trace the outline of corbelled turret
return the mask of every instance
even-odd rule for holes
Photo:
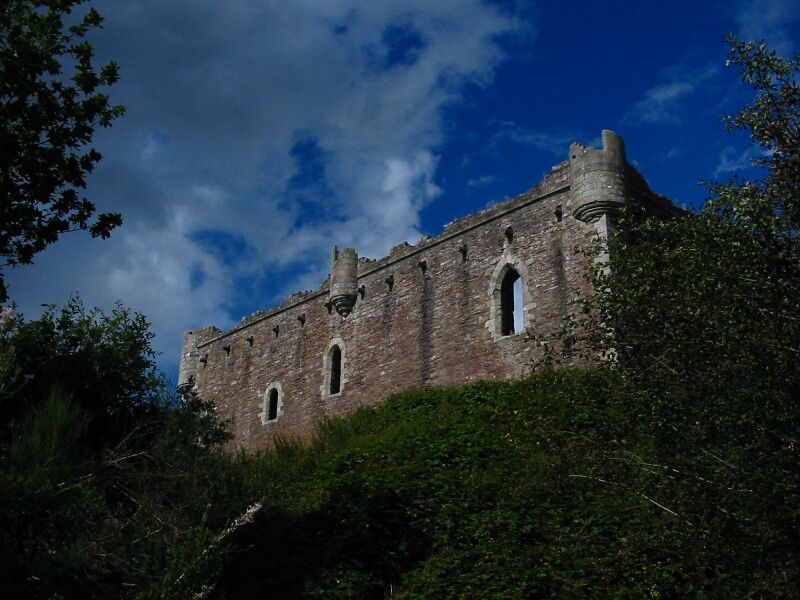
[[[355,304],[358,292],[358,256],[354,248],[346,248],[340,253],[335,245],[332,254],[332,263],[330,293],[330,301],[337,313],[344,317],[349,315]]]
[[[573,216],[581,221],[588,222],[595,221],[602,215],[627,205],[626,175],[627,165],[623,139],[616,133],[609,130],[602,130],[602,150],[575,143],[570,146],[570,177],[571,181],[570,200]]]

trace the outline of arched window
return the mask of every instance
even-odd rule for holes
[[[279,397],[277,389],[274,388],[270,390],[268,398],[268,410],[267,421],[273,421],[277,419],[278,407],[278,403]]]
[[[492,337],[496,341],[521,333],[529,326],[531,317],[530,311],[533,307],[529,286],[529,272],[525,263],[515,258],[512,254],[505,252],[492,273],[488,292],[489,292],[490,319],[485,323]]]
[[[276,423],[283,413],[283,396],[282,387],[280,382],[274,382],[269,385],[264,393],[261,405],[261,411],[259,414],[263,425],[270,425]]]
[[[323,398],[338,397],[343,391],[348,380],[347,351],[344,341],[337,336],[330,341],[323,356],[323,380],[320,388],[320,392]]]
[[[518,272],[514,268],[509,268],[502,280],[501,287],[501,335],[506,336],[524,330],[523,307],[523,291],[522,280]]]
[[[330,375],[329,394],[338,394],[341,389],[341,375],[342,359],[341,350],[338,345],[334,345],[330,352]]]

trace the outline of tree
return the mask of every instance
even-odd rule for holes
[[[50,307],[40,319],[26,322],[9,309],[0,309],[0,556],[14,557],[0,563],[0,587],[8,597],[31,598],[189,597],[186,586],[199,587],[214,569],[215,557],[203,552],[225,526],[227,512],[214,520],[208,517],[214,497],[213,481],[226,461],[219,449],[229,438],[213,407],[187,391],[179,398],[155,368],[152,335],[144,317],[118,305],[111,314],[87,309],[75,298],[60,310]]]
[[[9,396],[0,405],[0,426],[19,421],[56,387],[60,390],[73,396],[75,404],[90,417],[88,436],[96,447],[117,443],[137,424],[159,413],[167,384],[157,369],[155,361],[156,353],[150,344],[154,335],[149,329],[149,324],[143,315],[132,312],[119,304],[109,315],[97,308],[88,311],[78,298],[73,298],[61,309],[50,306],[39,319],[26,322],[17,317],[0,337],[0,354],[13,362],[14,368],[0,371],[0,392],[5,389]]]
[[[754,165],[766,169],[767,175],[760,181],[733,181],[725,184],[711,186],[716,197],[706,205],[706,212],[713,212],[754,230],[763,238],[797,238],[800,233],[800,80],[800,52],[788,61],[780,57],[763,42],[746,42],[729,33],[724,40],[731,46],[727,64],[741,67],[743,81],[754,87],[755,99],[736,115],[726,115],[723,119],[728,130],[740,129],[749,131],[755,150]]]
[[[750,132],[754,167],[761,167],[761,177],[710,185],[712,195],[699,214],[663,221],[624,213],[621,234],[614,239],[607,269],[595,275],[596,296],[585,300],[572,328],[560,334],[562,343],[613,357],[606,365],[621,376],[629,391],[617,398],[627,417],[616,436],[622,447],[609,449],[597,463],[605,479],[656,500],[675,518],[658,543],[675,548],[713,573],[749,573],[749,580],[741,596],[795,597],[800,581],[800,512],[796,509],[800,500],[800,404],[800,170],[800,55],[784,60],[762,42],[745,42],[729,34],[729,64],[740,67],[743,81],[753,87],[754,99],[737,114],[723,118],[727,128]],[[650,439],[650,447],[634,449],[624,443],[638,435]]]
[[[69,231],[88,230],[93,237],[107,238],[122,219],[119,213],[102,213],[91,223],[96,206],[79,192],[86,187],[86,177],[101,158],[101,154],[89,146],[96,126],[107,127],[124,112],[124,106],[111,104],[102,88],[118,81],[118,66],[113,61],[97,69],[93,64],[93,47],[84,39],[89,30],[101,26],[102,18],[93,7],[75,25],[64,24],[73,9],[86,0],[6,0],[0,9],[0,255],[4,260],[0,267],[32,263],[34,255]],[[0,269],[0,302],[8,299]]]
[[[649,386],[666,386],[670,382],[724,394],[732,385],[759,394],[768,389],[779,396],[791,395],[800,382],[800,233],[800,55],[785,61],[763,43],[744,42],[730,34],[726,39],[731,46],[728,64],[741,67],[743,80],[754,87],[754,100],[736,115],[723,117],[728,129],[740,128],[750,131],[754,166],[762,168],[763,177],[711,185],[712,196],[698,215],[671,221],[646,220],[638,223],[634,215],[628,215],[626,234],[615,241],[609,272],[600,274],[596,283],[600,292],[594,302],[610,335],[596,335],[594,342],[614,351],[620,367]]]

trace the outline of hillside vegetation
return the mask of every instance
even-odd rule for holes
[[[698,407],[664,421],[649,396],[635,393],[614,372],[573,370],[545,373],[522,382],[474,385],[452,390],[418,390],[390,398],[386,404],[322,426],[309,449],[289,444],[261,456],[242,456],[237,460],[239,497],[263,498],[252,524],[237,531],[216,592],[220,598],[271,597],[601,598],[740,597],[745,590],[769,590],[769,596],[792,596],[798,585],[797,529],[785,525],[797,522],[798,490],[770,477],[784,467],[792,467],[797,484],[795,465],[763,465],[778,458],[764,440],[718,440],[715,421],[694,422],[708,408]],[[691,407],[696,399],[675,395],[659,399],[668,404]]]

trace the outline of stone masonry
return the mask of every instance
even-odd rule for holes
[[[602,150],[572,144],[568,160],[557,165],[539,185],[517,197],[476,214],[448,223],[440,236],[422,239],[415,247],[404,242],[394,247],[388,256],[378,260],[358,258],[355,249],[333,250],[332,275],[315,291],[295,293],[276,308],[250,315],[229,331],[208,327],[185,332],[179,384],[186,385],[192,377],[201,398],[214,401],[222,418],[231,420],[234,446],[255,449],[268,447],[275,436],[309,436],[320,419],[349,414],[360,406],[380,403],[387,395],[414,387],[462,385],[473,381],[518,378],[527,374],[539,350],[529,334],[543,334],[558,327],[575,295],[591,293],[585,277],[589,261],[579,250],[598,236],[607,236],[617,208],[634,205],[659,216],[677,212],[669,201],[651,191],[642,176],[626,161],[623,141],[616,133],[604,130]],[[518,278],[522,281],[524,331],[504,331],[503,312],[507,310],[506,282]]]

